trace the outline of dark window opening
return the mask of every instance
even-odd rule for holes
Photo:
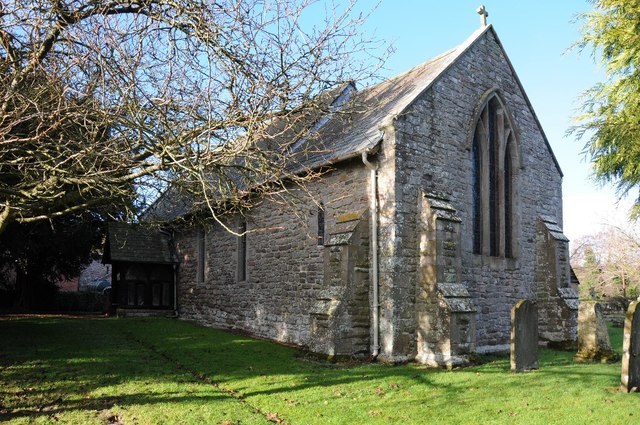
[[[197,282],[202,284],[205,280],[205,254],[206,250],[205,241],[205,235],[204,230],[200,229],[197,234]]]
[[[325,241],[325,215],[324,206],[321,202],[318,207],[317,216],[317,245],[324,245]]]
[[[485,105],[478,118],[474,131],[473,143],[471,147],[472,172],[473,220],[473,252],[477,254],[487,254],[491,256],[514,257],[513,227],[514,203],[514,180],[516,176],[514,168],[514,154],[515,144],[514,133],[504,109],[497,96],[493,96]]]
[[[489,118],[488,125],[489,129],[488,134],[489,158],[489,233],[490,248],[489,251],[491,256],[495,256],[499,255],[499,240],[500,236],[499,227],[499,166],[499,155],[497,119],[495,100],[492,99],[488,106]]]

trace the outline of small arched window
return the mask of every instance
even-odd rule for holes
[[[514,205],[516,181],[517,143],[511,121],[504,106],[497,94],[493,93],[485,100],[475,124],[471,153],[473,204],[473,245],[474,253],[506,258],[515,257],[513,234],[515,222]]]
[[[197,263],[196,274],[197,283],[201,284],[205,282],[206,258],[206,237],[204,228],[197,229],[196,242],[196,259]]]
[[[317,245],[324,245],[325,241],[325,211],[323,203],[318,204],[317,217]]]

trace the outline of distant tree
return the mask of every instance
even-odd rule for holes
[[[600,263],[594,251],[591,238],[589,237],[583,237],[578,241],[578,246],[572,251],[571,262],[574,271],[580,282],[579,290],[580,296],[584,299],[589,299],[602,292],[602,271]]]
[[[577,46],[581,49],[588,49],[596,61],[603,65],[606,75],[606,81],[596,85],[582,95],[582,114],[577,116],[578,124],[571,131],[580,138],[587,137],[585,148],[594,165],[595,178],[603,182],[616,184],[620,197],[640,187],[640,2],[624,0],[592,0],[595,9],[581,16],[583,20],[582,37]],[[637,217],[640,212],[640,203],[637,201],[632,211],[632,217]]]
[[[366,54],[372,46],[359,35],[363,16],[353,16],[353,1],[339,6],[311,0],[139,0],[8,0],[0,2],[0,234],[11,222],[32,223],[98,208],[112,209],[115,204],[144,204],[171,183],[175,189],[189,191],[202,207],[212,206],[212,194],[218,194],[230,205],[245,201],[248,188],[272,193],[281,190],[280,179],[303,185],[310,175],[288,168],[287,146],[268,144],[269,140],[285,134],[292,143],[305,136],[308,127],[296,124],[322,106],[320,93],[347,80],[366,79],[376,73],[380,62]],[[276,129],[271,125],[276,119],[283,125]],[[308,25],[312,14],[317,26]]]
[[[83,267],[91,261],[91,255],[102,243],[104,232],[102,221],[90,221],[85,217],[70,214],[50,220],[31,223],[10,223],[0,237],[0,269],[5,275],[4,283],[14,294],[14,307],[20,309],[37,309],[50,307],[56,289],[56,283],[62,279],[67,279],[78,276]]]
[[[584,237],[576,242],[576,247],[571,257],[571,263],[580,281],[580,295],[584,298],[590,298],[592,294],[612,296],[637,296],[640,289],[640,238],[632,232],[611,226],[595,235]]]

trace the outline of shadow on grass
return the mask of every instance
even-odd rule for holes
[[[541,350],[541,370],[523,374],[511,374],[508,356],[490,356],[485,364],[451,372],[425,368],[417,365],[391,366],[376,364],[334,364],[301,359],[298,350],[263,341],[167,319],[39,319],[0,321],[0,337],[3,342],[0,352],[0,421],[21,417],[36,418],[41,416],[52,417],[61,413],[82,411],[94,415],[117,406],[134,406],[176,404],[231,404],[263,416],[261,404],[267,400],[288,401],[297,396],[314,402],[339,401],[345,408],[351,403],[344,394],[365,400],[362,404],[396,397],[434,408],[445,408],[468,397],[478,397],[478,393],[490,400],[494,392],[516,393],[524,387],[531,392],[595,386],[618,386],[619,366],[572,363],[573,353]]]
[[[184,335],[178,340],[162,339],[160,334],[145,332],[138,337],[142,344],[158,350],[158,341],[162,341],[162,351],[168,358],[176,359],[189,370],[209,377],[217,383],[237,388],[244,397],[302,390],[315,387],[330,387],[364,381],[378,382],[401,378],[428,386],[437,385],[441,391],[458,394],[465,389],[467,382],[449,384],[433,378],[445,373],[460,373],[489,375],[494,374],[506,375],[518,385],[518,375],[511,373],[508,355],[492,355],[486,364],[452,372],[422,367],[417,365],[392,366],[376,364],[345,365],[303,360],[298,358],[296,350],[271,343],[213,330],[202,329],[191,336]],[[557,379],[564,379],[569,385],[580,381],[588,385],[599,376],[618,380],[619,376],[610,372],[611,366],[604,370],[593,364],[577,364],[573,362],[573,353],[541,349],[541,369],[533,373],[539,376],[552,375]],[[257,377],[290,377],[281,384],[276,380],[271,380],[268,388],[252,389],[247,386],[235,387],[233,383],[251,381]],[[132,323],[129,332],[135,332],[140,323]],[[181,322],[171,322],[179,328],[185,325]]]
[[[55,400],[49,401],[45,404],[40,406],[18,406],[11,412],[0,413],[0,422],[23,417],[33,418],[40,417],[46,417],[55,418],[58,414],[73,411],[83,410],[84,411],[93,412],[97,415],[102,412],[110,410],[115,406],[160,404],[161,403],[182,403],[197,404],[221,401],[227,397],[223,395],[184,396],[177,393],[175,397],[169,393],[153,395],[149,393],[141,392],[114,397],[110,396],[100,397],[94,397],[88,400],[71,401],[60,398]]]
[[[195,382],[195,378],[150,349],[146,349],[132,341],[114,319],[24,319],[0,322],[0,337],[3,342],[0,355],[0,422],[21,417],[35,418],[48,417],[55,421],[58,414],[75,411],[84,411],[89,415],[97,415],[116,406],[164,404],[197,404],[226,401],[235,401],[228,394],[202,385],[186,390],[169,390]]]

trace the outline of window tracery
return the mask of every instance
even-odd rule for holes
[[[515,254],[514,242],[515,210],[514,206],[516,182],[517,144],[516,135],[505,107],[497,94],[493,93],[485,102],[475,124],[471,153],[473,196],[473,253],[499,257],[513,258]]]

